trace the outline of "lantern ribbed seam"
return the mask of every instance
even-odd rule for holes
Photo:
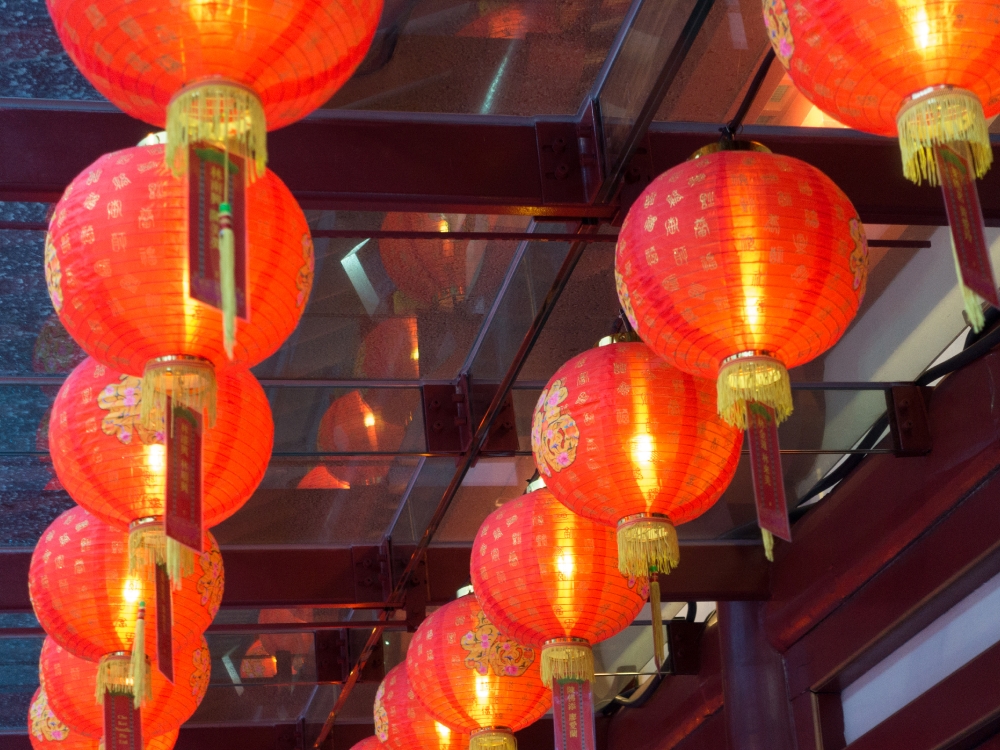
[[[934,147],[951,142],[964,142],[970,145],[976,177],[982,178],[991,166],[993,159],[988,127],[981,101],[971,92],[961,89],[943,87],[907,101],[897,114],[897,126],[902,157],[904,175],[913,182],[919,184],[926,179],[932,186],[940,184]]]

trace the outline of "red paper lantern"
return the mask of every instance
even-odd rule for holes
[[[99,739],[104,733],[104,707],[96,701],[95,691],[99,678],[99,663],[75,657],[49,637],[45,640],[39,662],[40,677],[52,710],[73,732]],[[200,636],[174,653],[174,681],[170,682],[156,668],[151,673],[150,697],[141,710],[142,736],[151,738],[176,730],[192,715],[205,695],[210,677],[211,659],[207,642]]]
[[[367,52],[381,15],[382,0],[335,1],[302,0],[280,3],[251,0],[242,3],[198,2],[165,5],[151,0],[123,4],[115,0],[49,0],[48,8],[62,42],[72,60],[101,94],[132,116],[158,126],[167,125],[173,147],[204,140],[227,142],[229,149],[257,158],[260,175],[266,158],[265,131],[289,125],[325,103],[352,74]]]
[[[388,275],[399,290],[430,307],[449,309],[466,299],[468,275],[466,253],[469,242],[442,237],[441,239],[396,239],[384,238],[379,240],[380,257]],[[464,216],[444,214],[387,213],[381,227],[382,231],[444,233],[463,230]]]
[[[154,582],[145,569],[129,575],[128,533],[102,522],[82,508],[74,507],[61,514],[43,534],[34,550],[29,571],[29,591],[35,613],[42,627],[58,644],[75,656],[101,664],[103,681],[110,686],[126,685],[126,676],[107,661],[110,654],[132,651],[136,630],[136,620],[140,603],[145,602],[145,628],[148,634],[144,650],[148,659],[154,651],[157,612]],[[172,597],[173,637],[175,652],[198,640],[215,616],[222,598],[224,579],[221,555],[211,533],[206,533],[206,552],[197,556],[193,572],[183,578],[183,589],[174,592]]]
[[[452,729],[435,719],[418,701],[410,683],[405,662],[397,665],[387,673],[377,692],[374,707],[374,716],[376,736],[387,750],[410,750],[416,748],[423,750],[466,750],[469,745],[469,735]]]
[[[55,400],[49,430],[49,447],[59,479],[75,501],[106,523],[127,530],[140,519],[163,518],[165,498],[165,450],[163,433],[143,428],[140,418],[142,396],[141,379],[115,371],[89,357],[75,369],[63,384]],[[203,521],[206,528],[217,525],[240,509],[263,479],[272,450],[274,426],[267,398],[254,376],[247,371],[232,369],[219,374],[216,427],[203,433]]]
[[[272,354],[295,328],[308,298],[313,276],[313,247],[305,217],[285,185],[270,172],[247,189],[248,230],[246,284],[248,319],[238,321],[233,356],[226,355],[221,311],[189,297],[187,192],[184,181],[170,176],[160,164],[163,146],[143,146],[103,155],[70,184],[55,210],[46,239],[45,266],[50,299],[67,330],[86,352],[103,364],[133,376],[143,376],[144,420],[150,424],[147,410],[164,411],[166,392],[172,388],[174,400],[197,410],[210,406],[215,387],[213,371],[233,366],[251,367]]]
[[[379,380],[383,379],[417,381],[420,377],[419,367],[418,323],[416,317],[392,317],[382,321],[365,335],[356,360],[354,376],[362,379]],[[414,408],[419,408],[419,402],[413,389],[390,388],[370,388],[362,391],[362,396],[375,412],[390,422],[405,427],[412,421]]]
[[[103,746],[101,739],[88,737],[72,731],[56,717],[49,706],[44,689],[39,686],[33,697],[28,716],[29,739],[34,750],[100,750]],[[144,739],[144,750],[172,750],[176,742],[179,732],[178,728],[150,739]]]
[[[404,438],[405,428],[386,419],[372,408],[359,391],[354,390],[333,400],[330,406],[321,419],[317,435],[317,450],[326,453],[391,453],[399,449]],[[352,486],[377,484],[383,481],[391,466],[391,460],[376,459],[367,461],[356,461],[345,469],[343,478]]]
[[[645,580],[625,576],[618,570],[615,532],[606,526],[569,511],[549,490],[543,488],[508,502],[488,516],[480,528],[473,546],[470,568],[473,588],[487,618],[506,636],[541,651],[541,675],[543,684],[550,688],[553,679],[587,681],[595,679],[591,646],[620,632],[633,621],[646,602]]]
[[[352,746],[351,750],[379,750],[382,746],[382,744],[376,736],[372,736],[364,739]]]
[[[680,371],[662,361],[643,343],[614,343],[582,353],[558,368],[540,397],[533,416],[532,445],[536,465],[551,492],[570,509],[583,516],[618,529],[619,568],[628,576],[647,576],[651,571],[669,572],[680,559],[675,526],[700,516],[718,500],[735,474],[742,444],[742,432],[722,422],[716,413],[713,382]]]
[[[503,636],[488,619],[473,595],[467,595],[440,608],[425,620],[414,635],[407,653],[406,665],[411,686],[419,701],[435,718],[453,730],[470,733],[470,750],[516,750],[513,732],[530,725],[547,711],[551,703],[551,694],[541,682],[538,660],[533,650]]]
[[[281,652],[287,652],[290,658],[291,673],[297,676],[314,647],[314,635],[308,632],[292,633],[264,633],[260,634],[260,643],[265,652],[275,657]],[[307,608],[281,609],[262,609],[258,616],[258,623],[265,626],[274,623],[310,623],[314,621],[312,610]],[[276,658],[273,663],[276,671],[277,663]]]
[[[685,162],[655,179],[632,206],[620,233],[616,257],[616,278],[620,300],[634,328],[654,352],[681,371],[717,379],[719,413],[728,423],[745,428],[745,402],[754,401],[773,407],[780,422],[793,411],[787,370],[821,355],[839,339],[855,316],[864,294],[868,267],[867,245],[862,225],[851,202],[830,179],[811,166],[793,158],[754,151],[717,150]]]

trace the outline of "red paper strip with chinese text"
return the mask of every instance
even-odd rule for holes
[[[167,570],[165,565],[155,565],[155,588],[157,624],[157,668],[170,682],[174,683],[172,628],[172,603],[171,586]]]
[[[134,707],[134,701],[132,695],[120,694],[114,694],[107,692],[104,697],[104,744],[105,750],[143,750],[140,710]]]
[[[780,455],[777,424],[773,408],[761,403],[747,402],[747,434],[759,527],[786,541],[792,541],[787,509]]]
[[[1000,307],[1000,303],[985,235],[984,222],[975,179],[970,148],[966,142],[953,142],[935,147],[935,152],[942,190],[963,284],[972,291],[995,307]]]
[[[202,440],[203,418],[201,414],[184,406],[174,404],[168,397],[167,406],[170,421],[167,437],[166,461],[167,465],[165,515],[164,523],[166,536],[200,553],[204,537],[202,503]]]
[[[555,680],[553,686],[553,718],[555,750],[596,750],[596,741],[591,684],[587,681],[565,680]]]
[[[223,202],[225,179],[224,160],[227,156],[221,148],[205,143],[199,143],[189,146],[189,182],[188,186],[189,234],[189,290],[192,298],[218,309],[222,307],[221,299],[219,245],[219,205]],[[237,317],[247,320],[247,244],[245,198],[245,160],[237,155],[229,154],[229,198],[235,242],[235,270]]]

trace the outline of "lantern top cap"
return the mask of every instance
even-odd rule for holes
[[[641,339],[635,331],[630,330],[602,337],[597,343],[597,347],[602,347],[613,344],[620,343],[642,343]]]
[[[722,151],[751,151],[765,153],[772,153],[770,149],[759,142],[746,140],[737,140],[729,138],[723,138],[718,141],[707,145],[700,148],[689,157],[689,161],[696,160],[704,156]]]

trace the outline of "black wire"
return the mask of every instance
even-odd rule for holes
[[[774,48],[769,48],[767,53],[760,65],[736,113],[731,121],[721,128],[724,140],[732,140],[741,126],[768,73],[775,58]]]

